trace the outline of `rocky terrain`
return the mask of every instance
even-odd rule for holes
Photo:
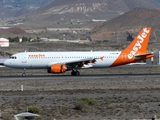
[[[151,39],[154,39],[154,42],[159,42],[159,36],[160,36],[159,32],[160,22],[159,23],[160,15],[160,10],[147,9],[143,8],[136,8],[123,14],[117,17],[105,22],[98,23],[82,21],[76,18],[74,19],[66,19],[62,17],[63,15],[60,17],[53,16],[50,18],[54,17],[59,19],[61,21],[57,22],[56,21],[51,23],[48,20],[50,19],[46,19],[42,22],[40,18],[44,15],[40,14],[39,19],[33,16],[36,15],[38,16],[38,13],[36,13],[32,16],[33,15],[29,16],[34,18],[28,18],[30,19],[28,20],[33,20],[33,19],[37,22],[36,23],[32,22],[28,22],[27,24],[19,25],[20,28],[31,30],[31,26],[36,32],[36,28],[38,30],[46,30],[46,28],[49,28],[53,26],[57,28],[63,28],[64,26],[67,28],[83,28],[87,27],[92,29],[92,30],[79,35],[75,34],[71,31],[72,32],[65,31],[61,31],[60,33],[56,32],[43,32],[43,31],[37,34],[32,33],[31,36],[46,36],[52,38],[60,38],[64,32],[65,32],[67,36],[78,39],[78,38],[73,36],[77,36],[76,35],[81,37],[84,36],[86,37],[89,36],[94,40],[106,40],[110,41],[114,40],[118,40],[122,42],[124,39],[128,34],[128,33],[133,36],[133,39],[135,37],[140,30],[144,27],[152,27]],[[36,24],[40,22],[40,21],[44,24]],[[74,16],[79,17],[78,13]],[[27,36],[27,33],[23,35]],[[49,13],[44,13],[45,15]],[[56,34],[58,35],[53,35]]]
[[[149,0],[140,0],[142,1],[136,0],[129,1],[127,0],[119,0],[115,1],[111,0],[91,0],[93,1],[87,0],[69,0],[71,1],[63,0],[57,0],[53,2],[30,13],[26,15],[22,16],[15,20],[21,19],[27,26],[31,25],[32,26],[39,26],[40,23],[42,27],[49,26],[56,26],[52,24],[62,24],[63,28],[65,24],[74,24],[72,25],[80,24],[84,24],[86,27],[86,22],[87,24],[93,21],[92,20],[92,19],[101,20],[105,20],[107,21],[124,14],[124,13],[129,11],[137,7],[140,8],[152,9],[159,10],[160,8],[160,3],[156,0],[151,1]]]
[[[110,0],[91,0],[93,1],[87,0],[69,0],[71,1],[63,0],[56,0],[48,5],[37,10],[31,14],[29,15],[42,19],[50,18],[54,15],[60,14],[59,15],[63,14],[62,15],[66,17],[63,19],[67,18],[69,19],[67,16],[68,13],[75,13],[77,14],[82,13],[84,18],[85,16],[91,19],[108,19],[115,17],[136,7],[145,8],[156,9],[160,9],[160,4],[158,1],[154,0],[155,1],[145,0],[140,0],[142,1],[134,0],[130,1],[126,0],[120,0],[116,1]],[[102,16],[100,17],[99,14],[104,15],[106,15],[102,17]],[[73,14],[73,18],[70,18],[73,19],[75,14]],[[83,19],[79,17],[78,19]],[[99,16],[99,17],[96,18],[96,16]],[[109,18],[109,16],[113,16],[111,17]],[[27,16],[29,17],[31,16]]]
[[[18,0],[0,0],[0,10],[1,8],[0,15],[1,15],[0,18],[4,18],[4,17],[8,18],[15,17],[23,15],[25,15],[30,12],[39,8],[41,8],[36,11],[38,17],[40,13],[42,15],[44,15],[50,16],[58,14],[71,13],[80,13],[78,12],[84,13],[83,15],[90,18],[92,15],[92,17],[94,16],[89,13],[98,13],[93,15],[98,16],[98,14],[105,12],[107,14],[114,15],[113,16],[109,18],[112,18],[120,14],[130,10],[136,7],[146,8],[155,9],[160,9],[160,4],[159,0],[155,0],[149,1],[151,0],[144,0],[138,1],[140,0],[134,0],[130,1],[128,0],[120,0],[116,1],[110,0],[91,0],[93,1],[87,0],[69,0],[71,1],[63,0]],[[107,17],[103,17],[103,19],[109,17],[109,15]],[[34,11],[32,15],[35,13]],[[43,6],[48,5],[45,7]],[[88,17],[87,15],[88,13]]]
[[[145,9],[140,8],[136,8],[132,10],[123,14],[109,21],[95,27],[91,32],[91,37],[94,39],[110,39],[110,36],[116,35],[121,36],[121,35],[127,33],[125,32],[133,33],[133,35],[136,35],[135,32],[139,33],[138,32],[141,28],[149,26],[152,27],[152,35],[151,35],[155,40],[159,40],[157,38],[160,34],[159,35],[159,30],[160,22],[156,20],[160,19],[160,14],[159,16],[160,11],[158,10]]]
[[[12,120],[14,115],[25,111],[29,105],[34,105],[38,106],[43,110],[40,114],[42,120],[54,120],[52,119],[61,120],[102,120],[115,119],[119,120],[132,119],[150,119],[155,115],[160,118],[159,113],[160,115],[159,106],[160,101],[159,86],[160,82],[159,77],[155,74],[159,75],[159,66],[150,66],[146,67],[142,65],[143,66],[119,67],[107,69],[97,69],[81,70],[82,77],[68,77],[69,71],[63,75],[55,75],[47,74],[45,70],[27,70],[27,76],[33,76],[33,79],[29,77],[23,78],[18,77],[14,79],[14,75],[15,76],[21,76],[21,70],[9,69],[0,69],[1,74],[0,81],[0,111],[2,120]],[[97,104],[89,107],[87,111],[83,112],[79,110],[75,110],[74,107],[78,99],[84,97],[90,97],[96,99]],[[1,76],[12,76],[13,78],[6,78]],[[24,87],[24,91],[20,91],[22,84]],[[34,76],[38,75],[42,77],[37,79]],[[94,77],[87,77],[87,75],[96,76]],[[133,76],[137,74],[141,76]],[[150,76],[146,75],[150,73]]]
[[[19,17],[17,16],[25,15],[32,11],[34,11],[34,10],[47,4],[54,1],[55,0],[0,0],[0,18],[2,19],[6,18]]]

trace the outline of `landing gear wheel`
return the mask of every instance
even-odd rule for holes
[[[78,71],[76,71],[76,76],[79,76],[80,74],[80,72]]]
[[[73,72],[72,70],[71,75],[74,76],[75,74],[74,70]]]
[[[80,74],[80,72],[78,71],[72,71],[71,74],[73,76],[79,76]]]
[[[26,73],[22,73],[22,76],[26,76]]]
[[[26,76],[26,72],[25,74],[26,69],[24,67],[23,71],[22,76]]]

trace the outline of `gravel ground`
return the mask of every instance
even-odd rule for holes
[[[117,76],[117,74],[158,74],[160,70],[159,71],[159,66],[146,66],[139,66],[119,67],[107,69],[97,69],[81,70],[81,74],[88,75],[97,74],[108,74],[108,77],[92,78],[83,78],[79,77],[78,79],[73,77],[69,78],[61,78],[53,77],[42,79],[32,79],[26,78],[9,80],[6,78],[0,78],[0,107],[1,115],[4,120],[11,120],[15,114],[21,113],[26,111],[28,105],[36,105],[42,108],[42,112],[40,115],[42,116],[42,120],[53,120],[54,118],[57,120],[102,120],[115,119],[122,120],[139,119],[143,118],[148,119],[155,115],[160,119],[160,81],[159,77],[153,75],[149,76]],[[88,112],[81,112],[83,111],[73,109],[76,103],[78,98],[87,97],[85,96],[94,98],[97,100],[97,104],[93,106],[90,106]],[[23,70],[7,69],[0,69],[1,75],[4,76],[20,76]],[[27,70],[27,75],[39,75],[37,74],[48,75],[45,70]],[[24,87],[24,91],[19,91],[22,84]],[[71,73],[69,72],[64,74],[67,75]]]

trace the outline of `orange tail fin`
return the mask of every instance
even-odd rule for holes
[[[111,67],[121,65],[130,63],[135,62],[149,58],[153,57],[154,56],[153,54],[146,51],[148,44],[149,39],[151,31],[151,28],[149,27],[145,27],[147,28],[143,28],[139,33],[137,36],[130,44],[126,49],[122,50],[121,54],[119,56],[113,63],[111,66]]]
[[[148,44],[149,39],[151,31],[151,27],[145,27],[147,28],[143,28],[139,33],[136,38],[132,41],[130,45],[124,50],[126,54],[127,54],[129,59],[131,59],[137,54],[141,54],[146,53],[146,51]]]

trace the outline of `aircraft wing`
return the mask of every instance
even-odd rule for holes
[[[91,63],[92,64],[95,64],[97,59],[103,60],[103,57],[99,57],[101,58],[87,58],[74,60],[64,61],[62,61],[54,63],[49,63],[50,65],[53,64],[65,64],[69,66],[75,68],[73,67],[82,68],[92,67]]]
[[[83,59],[76,60],[70,61],[66,61],[68,62],[64,63],[72,67],[82,68],[83,67],[91,67],[93,66],[88,64],[92,63],[96,63],[96,59],[94,58],[87,58]]]

